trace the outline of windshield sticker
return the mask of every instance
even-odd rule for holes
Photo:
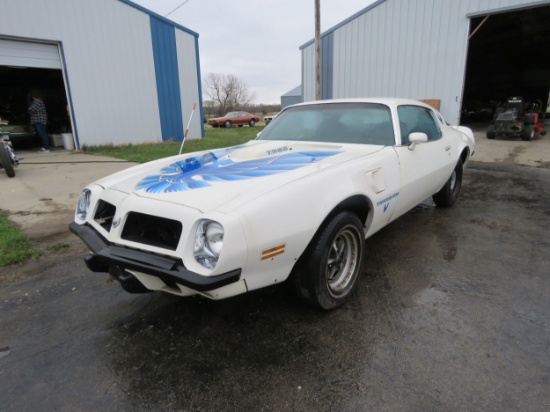
[[[378,206],[384,205],[384,210],[383,208],[384,213],[386,212],[389,206],[391,200],[399,196],[399,192],[396,192],[390,196],[383,199],[375,204]]]
[[[297,169],[309,164],[318,162],[326,158],[340,153],[340,151],[316,151],[285,153],[277,156],[235,162],[229,158],[234,149],[211,152],[204,155],[192,157],[175,162],[161,169],[160,173],[147,176],[136,185],[136,190],[144,190],[150,193],[176,192],[212,186],[212,182],[245,180],[252,178],[267,176]]]

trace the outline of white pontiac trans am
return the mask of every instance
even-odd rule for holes
[[[85,259],[88,268],[95,272],[110,272],[128,292],[162,291],[181,296],[200,294],[212,299],[221,299],[290,280],[301,298],[313,306],[328,310],[342,305],[353,292],[363,264],[364,240],[429,197],[439,206],[453,206],[459,195],[464,167],[473,153],[475,144],[472,131],[464,127],[448,125],[438,111],[418,101],[399,99],[347,99],[305,103],[285,108],[255,140],[239,146],[176,156],[139,165],[92,183],[82,191],[70,229],[86,243],[91,252]]]

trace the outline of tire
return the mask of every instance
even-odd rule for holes
[[[13,178],[15,176],[15,172],[13,163],[11,158],[6,148],[5,147],[3,142],[0,142],[0,162],[6,173],[9,178]]]
[[[450,177],[441,190],[432,196],[432,198],[435,204],[440,207],[450,207],[454,205],[458,199],[460,193],[463,171],[463,162],[459,157],[457,164]]]
[[[317,233],[296,266],[292,274],[292,278],[295,290],[303,301],[310,305],[319,309],[328,310],[334,309],[344,304],[350,297],[356,289],[356,282],[361,271],[362,266],[364,243],[364,235],[363,226],[357,216],[349,212],[341,212],[325,224]]]
[[[534,125],[535,123],[535,115],[533,114],[526,114],[524,117],[524,124],[527,125]]]
[[[231,121],[227,120],[226,120],[224,124],[224,127],[229,128],[233,125],[232,124]]]
[[[252,127],[254,127],[256,123],[255,119],[251,119],[249,122],[249,126]]]
[[[531,125],[527,125],[529,126],[524,126],[524,127],[521,133],[521,139],[524,141],[530,141],[534,140],[535,136],[535,126]]]
[[[494,125],[490,125],[487,130],[486,135],[488,139],[495,139],[496,135],[495,129]]]

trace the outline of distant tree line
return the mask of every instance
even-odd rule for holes
[[[280,104],[273,104],[269,105],[252,103],[255,96],[248,90],[248,86],[241,80],[233,75],[209,73],[203,81],[204,93],[208,98],[203,103],[205,116],[209,117],[217,115],[221,116],[230,111],[237,110],[242,110],[254,113],[260,113],[264,114],[278,112],[281,108]]]

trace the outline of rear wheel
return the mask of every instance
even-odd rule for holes
[[[363,227],[357,216],[349,212],[342,212],[334,217],[319,230],[303,256],[298,263],[292,274],[295,288],[302,300],[315,307],[326,310],[334,309],[345,303],[353,293],[361,270],[364,245],[364,234]]]
[[[450,177],[441,190],[432,196],[433,201],[437,206],[444,207],[449,207],[454,205],[458,199],[461,187],[462,178],[463,170],[463,162],[459,157],[457,164]]]
[[[527,125],[534,125],[535,123],[535,114],[531,114],[533,113],[529,114],[526,114],[524,118],[524,123]]]
[[[254,127],[256,123],[254,119],[251,119],[249,122],[249,126],[252,127]]]
[[[488,139],[495,139],[496,135],[495,129],[494,125],[490,125],[487,130],[486,135]]]
[[[13,163],[12,159],[5,146],[3,142],[0,142],[0,163],[4,169],[7,175],[7,176],[11,178],[15,176],[15,172]]]
[[[524,127],[521,133],[521,139],[525,141],[530,141],[534,140],[535,136],[535,127],[531,125],[527,125],[529,126],[524,126]]]
[[[226,120],[224,124],[224,127],[229,128],[230,128],[232,124],[231,121],[227,120]]]

